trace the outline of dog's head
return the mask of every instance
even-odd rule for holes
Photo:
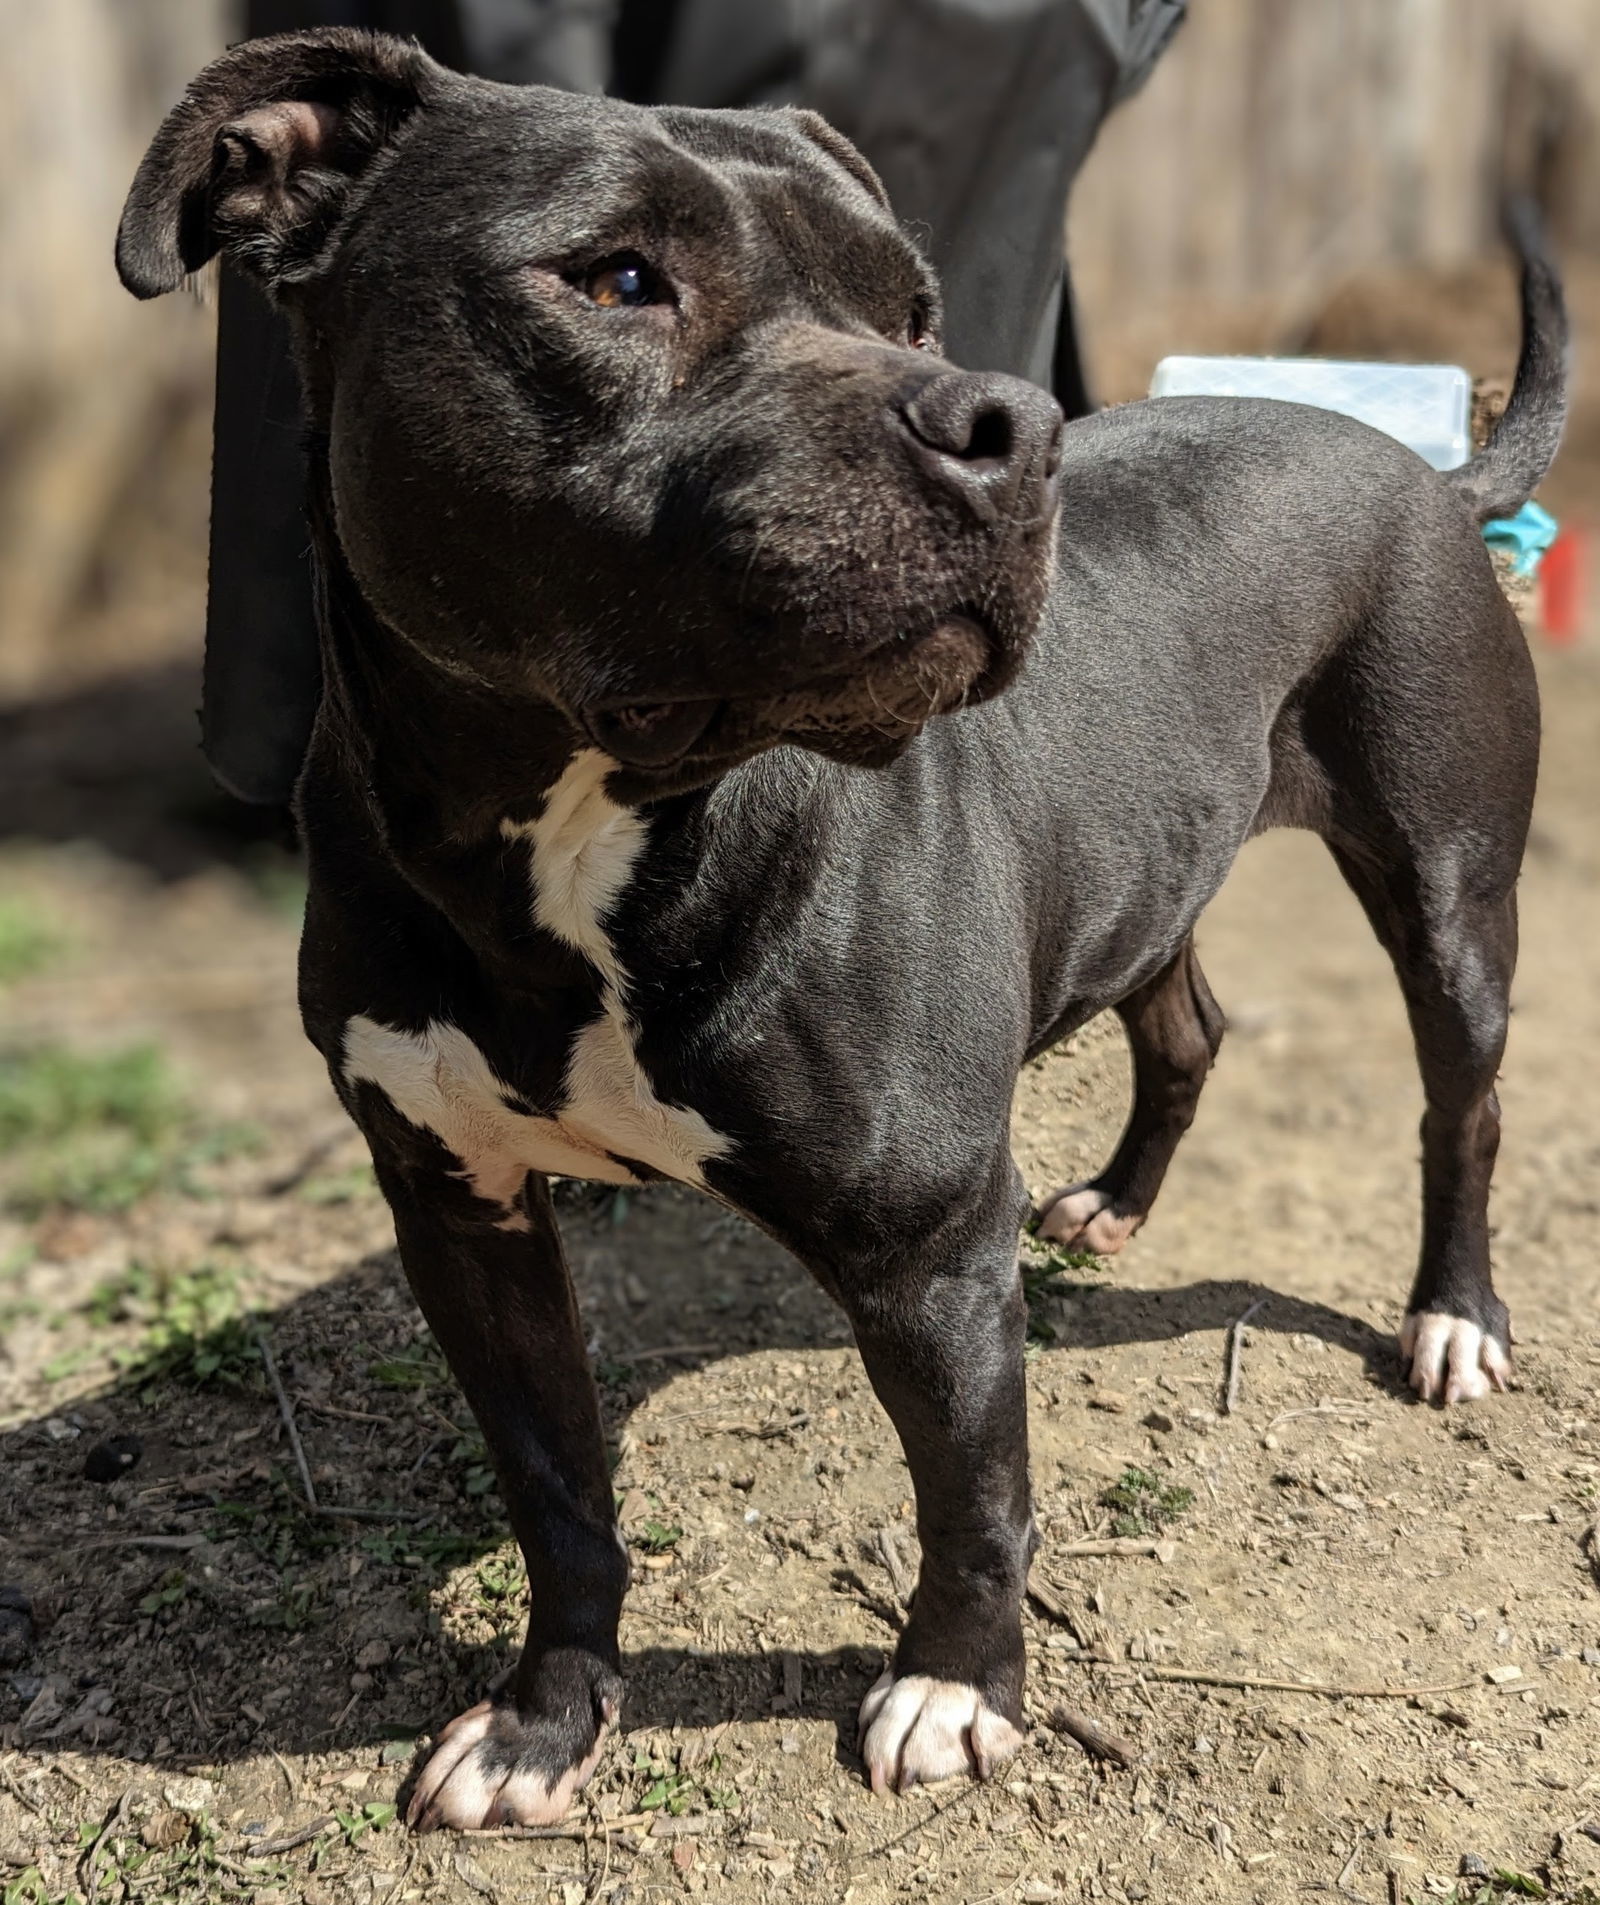
[[[134,181],[118,240],[119,270],[138,296],[170,290],[219,250],[259,281],[295,324],[314,432],[323,440],[342,557],[375,613],[443,668],[558,707],[581,736],[665,786],[689,784],[768,744],[792,740],[852,762],[891,759],[933,714],[996,692],[1016,670],[1041,607],[1050,561],[1060,414],[1050,397],[1017,379],[959,372],[937,356],[938,289],[860,154],[814,114],[659,109],[466,79],[395,39],[335,29],[243,43],[204,71],[160,130]]]

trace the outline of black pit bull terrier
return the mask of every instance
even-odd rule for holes
[[[617,1619],[628,1578],[584,1343],[547,1189],[549,1175],[697,1185],[789,1246],[843,1307],[912,1470],[924,1562],[895,1660],[862,1704],[862,1751],[875,1790],[998,1767],[1023,1739],[1021,1594],[1032,1545],[1017,1237],[1027,1203],[1007,1142],[1018,1067],[1109,1006],[1127,1025],[1137,1076],[1131,1123],[1106,1171],[1043,1206],[1046,1237],[1111,1252],[1146,1218],[1223,1033],[1191,936],[1244,841],[1270,825],[1320,832],[1393,959],[1411,1016],[1425,1091],[1422,1254],[1400,1341],[1418,1395],[1451,1402],[1505,1385],[1510,1328],[1490,1278],[1486,1205],[1539,715],[1530,660],[1477,528],[1524,501],[1555,453],[1563,406],[1561,294],[1532,233],[1522,233],[1525,339],[1512,402],[1488,451],[1448,476],[1356,422],[1292,404],[1178,399],[1111,410],[1069,430],[1041,390],[941,360],[937,286],[856,150],[810,113],[656,110],[462,78],[395,40],[335,30],[245,43],[206,69],[160,130],[134,182],[118,244],[123,281],[141,297],[167,291],[221,250],[292,317],[308,401],[326,692],[299,797],[311,882],[301,970],[304,1021],[371,1148],[412,1286],[491,1447],[532,1588],[528,1640],[510,1684],[445,1729],[410,1804],[416,1826],[554,1821],[590,1775],[621,1703]]]

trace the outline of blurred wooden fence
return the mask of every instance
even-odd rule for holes
[[[1556,196],[1563,239],[1593,249],[1600,238],[1600,184],[1593,129],[1600,88],[1600,7],[1595,0],[1193,0],[1189,19],[1144,91],[1108,124],[1080,180],[1070,222],[1073,271],[1102,378],[1112,395],[1132,396],[1162,350],[1236,347],[1292,349],[1296,336],[1342,279],[1383,266],[1456,267],[1494,246],[1498,192],[1507,173],[1526,174],[1540,138],[1548,143],[1543,182]]]
[[[123,195],[156,123],[195,71],[224,44],[223,0],[0,0],[0,547],[0,697],[27,689],[54,670],[58,632],[83,595],[112,519],[161,469],[152,466],[179,413],[205,406],[210,371],[209,314],[192,298],[140,307],[119,288],[112,266],[112,241]]]
[[[1135,395],[1162,350],[1216,346],[1290,347],[1341,280],[1383,265],[1454,266],[1492,246],[1494,197],[1506,154],[1524,164],[1536,124],[1555,135],[1548,173],[1568,245],[1600,253],[1600,185],[1593,134],[1600,83],[1600,0],[1193,0],[1191,18],[1147,88],[1108,125],[1078,188],[1071,223],[1074,270],[1094,365],[1107,396]],[[111,239],[124,190],[152,129],[187,79],[235,30],[231,0],[0,0],[0,697],[43,689],[130,634],[109,615],[88,635],[84,600],[108,586],[108,546],[141,550],[156,587],[171,587],[160,551],[182,551],[188,593],[167,639],[195,640],[203,537],[210,312],[183,295],[141,307],[119,290],[111,268]],[[184,521],[161,540],[160,496],[180,498]]]

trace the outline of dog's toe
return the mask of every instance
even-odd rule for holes
[[[596,1766],[616,1712],[615,1703],[606,1702],[605,1717],[580,1757],[562,1737],[564,1727],[519,1716],[515,1707],[484,1701],[459,1716],[443,1729],[434,1750],[419,1776],[406,1813],[407,1823],[420,1832],[442,1827],[465,1829],[503,1825],[554,1825],[564,1817]]]
[[[1043,1239],[1068,1247],[1109,1255],[1116,1254],[1140,1226],[1141,1216],[1116,1209],[1110,1193],[1090,1183],[1064,1188],[1045,1201],[1040,1210],[1037,1234]]]
[[[1426,1311],[1407,1315],[1401,1328],[1400,1345],[1402,1360],[1407,1366],[1410,1386],[1422,1400],[1447,1404],[1480,1399],[1508,1387],[1512,1362],[1507,1348],[1475,1323],[1446,1314]]]
[[[888,1671],[871,1687],[860,1709],[861,1752],[874,1793],[902,1792],[919,1783],[933,1783],[969,1772],[984,1780],[1014,1755],[1023,1743],[1023,1733],[1010,1721],[987,1705],[979,1691],[970,1685],[918,1675],[897,1680]]]

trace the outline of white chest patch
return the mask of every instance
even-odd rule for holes
[[[645,838],[644,822],[606,797],[603,784],[613,762],[594,750],[576,756],[552,789],[539,819],[524,823],[501,822],[505,838],[529,842],[531,905],[536,924],[585,956],[601,980],[601,1013],[573,1041],[565,1067],[564,1102],[553,1117],[513,1109],[514,1094],[469,1036],[447,1021],[432,1021],[421,1033],[406,1033],[357,1014],[345,1026],[345,1077],[379,1086],[409,1122],[431,1131],[460,1159],[463,1174],[480,1195],[513,1211],[525,1175],[531,1171],[627,1184],[638,1180],[618,1158],[632,1159],[677,1180],[701,1185],[704,1160],[724,1155],[730,1144],[695,1111],[661,1103],[636,1057],[625,997],[627,980],[602,923],[627,885]]]

